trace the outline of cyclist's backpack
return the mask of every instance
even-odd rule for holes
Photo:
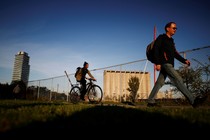
[[[78,73],[81,68],[82,67],[77,67],[75,75],[75,79],[76,78]]]
[[[146,56],[149,61],[153,63],[154,63],[154,46],[155,40],[152,41],[152,42],[147,45],[146,50]]]

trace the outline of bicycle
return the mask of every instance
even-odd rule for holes
[[[89,81],[86,86],[86,92],[85,97],[87,97],[89,102],[92,103],[99,103],[101,102],[103,97],[103,93],[101,87],[93,82],[94,80],[90,78],[88,78]],[[72,83],[69,77],[68,76],[67,72],[65,71],[67,77],[72,88],[71,89],[69,93],[70,101],[75,104],[79,102],[80,102],[80,98],[81,92],[83,87],[82,87],[78,81],[76,84],[72,84]]]

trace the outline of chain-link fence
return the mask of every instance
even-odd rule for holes
[[[71,88],[71,86],[68,80],[68,79],[65,74],[57,77],[54,77],[32,81],[29,81],[28,86],[28,98],[35,99],[50,100],[64,100],[68,101],[68,94]],[[150,73],[150,78],[149,83],[152,89],[153,86],[156,79],[158,75],[158,71],[154,71],[154,65],[145,59],[140,59],[142,60],[131,61],[133,62],[128,62],[111,66],[100,68],[90,70],[91,72],[97,80],[96,84],[97,84],[102,87],[102,91],[104,87],[104,71],[133,71],[146,72]],[[183,56],[191,61],[191,66],[189,67],[197,67],[200,65],[209,65],[209,59],[210,55],[209,50],[210,46],[206,46],[204,47],[198,48],[181,52],[179,53]],[[172,87],[170,85],[166,85],[161,88],[159,95],[158,93],[159,98],[165,98],[166,96],[169,97],[168,94]],[[74,73],[68,73],[68,75],[72,83],[75,84],[77,83],[74,76]],[[180,61],[175,60],[175,67],[177,70],[180,66],[184,65],[179,62]],[[126,89],[124,89],[119,90],[122,91]],[[124,82],[128,82],[126,81],[121,81]],[[120,88],[124,88],[122,87],[117,87]],[[172,97],[173,99],[173,96],[169,96]],[[120,95],[122,95],[121,92]],[[149,94],[148,92],[147,95]]]

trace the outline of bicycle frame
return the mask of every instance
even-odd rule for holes
[[[94,86],[93,79],[88,79],[89,81],[86,86],[86,91],[88,91],[90,89],[93,84]]]
[[[88,78],[86,78],[90,81],[88,83],[87,81],[86,87],[86,91],[85,95],[89,96],[88,97],[89,102],[93,103],[100,102],[101,102],[101,101],[103,94],[102,89],[97,85],[93,83],[94,79]],[[66,71],[64,71],[66,75],[71,86],[71,89],[69,93],[70,97],[70,100],[74,103],[78,103],[80,99],[80,97],[78,97],[82,94],[80,94],[83,87],[82,86],[80,83],[74,84],[73,85]],[[95,100],[95,97],[94,98],[92,94],[89,94],[90,89],[92,93],[93,92],[95,93],[95,88],[99,89],[101,97],[100,95],[100,98],[97,98],[97,100]],[[93,95],[95,96],[97,94]]]

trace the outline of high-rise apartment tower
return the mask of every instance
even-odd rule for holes
[[[28,53],[21,51],[19,52],[15,55],[15,58],[13,72],[12,81],[22,81],[27,85],[29,77],[30,67],[29,62],[30,56],[29,58]]]

